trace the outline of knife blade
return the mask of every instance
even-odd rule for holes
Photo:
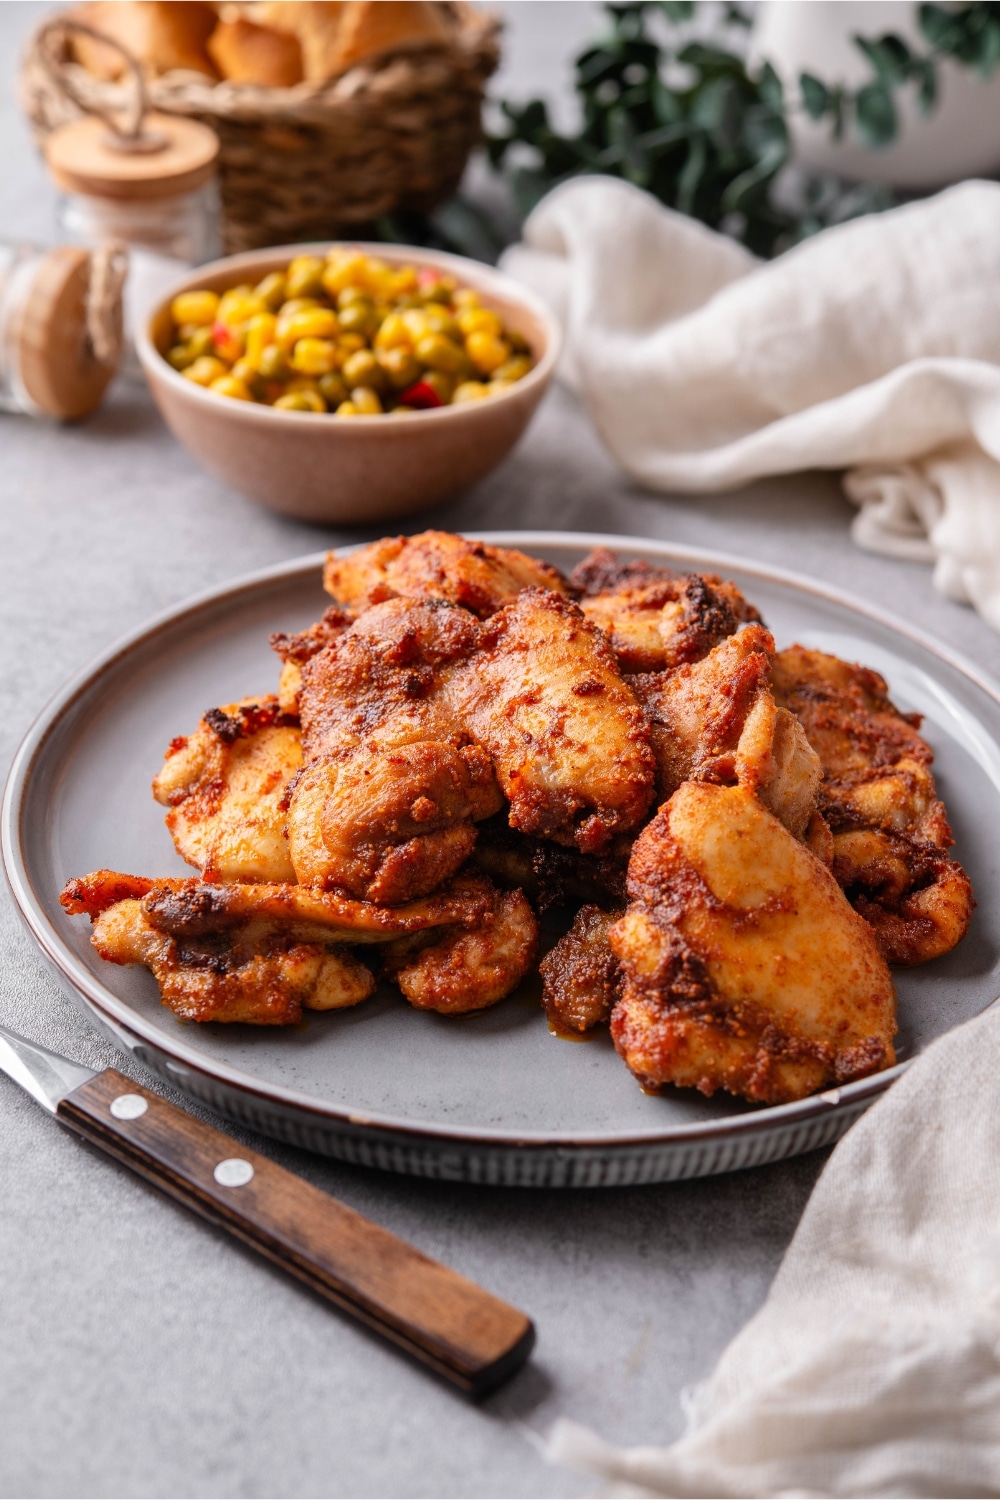
[[[527,1316],[266,1158],[112,1069],[93,1071],[0,1026],[0,1069],[65,1126],[126,1165],[206,1219],[237,1237],[336,1305],[421,1361],[468,1395],[478,1400],[497,1388],[525,1363],[535,1343],[535,1328]]]

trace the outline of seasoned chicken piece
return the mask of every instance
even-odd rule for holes
[[[119,964],[144,963],[155,976],[163,1004],[184,1020],[204,1022],[240,1022],[258,1025],[288,1025],[300,1021],[303,1009],[326,1010],[357,1005],[375,989],[374,975],[348,950],[338,945],[298,940],[278,922],[254,921],[198,935],[172,935],[155,927],[138,899],[119,901],[96,919],[92,941],[103,960]]]
[[[832,875],[746,788],[687,782],[674,795],[635,841],[629,876],[630,907],[608,936],[625,974],[624,991],[610,1022],[616,1047],[644,1088],[674,1083],[710,1094],[720,1088],[755,1102],[778,1104],[885,1069],[894,1062],[895,997],[891,978],[867,924],[853,911]]]
[[[749,604],[735,584],[712,574],[673,575],[640,562],[621,565],[608,549],[597,549],[571,574],[571,582],[585,591],[580,605],[587,617],[602,628],[609,638],[623,672],[668,671],[686,663],[698,661],[745,622],[760,620],[757,610]]]
[[[623,906],[625,901],[625,882],[632,841],[632,834],[618,835],[604,855],[591,855],[510,829],[505,812],[479,825],[479,835],[471,862],[503,888],[522,888],[540,913],[559,906],[578,906],[582,903]]]
[[[194,879],[147,879],[103,869],[69,881],[60,896],[60,903],[69,915],[85,914],[94,920],[124,899],[139,900],[145,915],[156,929],[178,936],[197,936],[234,928],[252,921],[277,923],[297,941],[359,944],[380,943],[437,926],[473,926],[485,917],[490,904],[482,892],[466,884],[402,906],[383,908],[299,885],[239,884],[212,884]]]
[[[502,799],[489,756],[470,736],[448,693],[455,666],[476,652],[479,624],[462,608],[396,598],[366,610],[347,631],[303,664],[300,706],[306,767],[291,791],[287,823],[291,860],[299,883],[344,889],[361,898],[388,906],[416,898],[446,881],[468,857],[476,840],[475,822],[500,810]]]
[[[890,962],[916,964],[945,954],[966,934],[974,905],[970,881],[961,866],[946,854],[953,841],[944,806],[937,797],[931,766],[934,754],[919,732],[919,716],[898,713],[888,696],[886,683],[878,673],[821,652],[795,646],[776,655],[771,676],[776,700],[796,716],[822,763],[824,774],[818,805],[832,832],[833,871],[854,906],[872,927],[883,956]]]
[[[531,969],[537,949],[538,932],[536,919],[522,891],[499,892],[481,876],[459,876],[454,886],[480,893],[489,904],[485,915],[472,929],[456,927],[395,941],[386,950],[385,974],[396,981],[411,1006],[444,1014],[462,1013],[487,1008],[509,994]]]
[[[169,746],[164,766],[153,782],[154,798],[169,809],[164,821],[182,858],[202,871],[205,880],[287,882],[295,879],[285,832],[286,812],[284,799],[289,783],[302,764],[299,723],[281,712],[276,696],[246,700],[207,712],[192,735],[175,739]]]
[[[355,617],[353,612],[330,606],[319,620],[305,630],[297,633],[275,632],[269,638],[269,645],[281,658],[283,664],[279,682],[278,698],[281,711],[298,716],[303,664],[334,641],[348,629]]]
[[[565,593],[569,585],[557,569],[513,549],[501,548],[445,532],[429,531],[415,536],[387,538],[353,551],[327,554],[323,587],[342,605],[360,608],[397,596],[424,600],[439,599],[460,605],[485,619],[528,586]]]
[[[551,1027],[557,1031],[584,1032],[607,1022],[621,994],[623,979],[619,961],[611,949],[608,937],[610,929],[622,915],[621,911],[608,912],[594,905],[584,905],[577,914],[569,931],[554,945],[539,966],[543,979],[543,1004]]]
[[[164,1004],[186,1020],[278,1025],[299,1021],[303,1009],[335,1009],[357,1004],[372,992],[375,982],[370,972],[345,945],[383,943],[437,927],[454,946],[470,928],[478,932],[496,922],[496,892],[482,878],[456,882],[452,890],[389,911],[298,886],[212,885],[195,880],[151,880],[104,870],[69,882],[59,900],[69,914],[88,914],[94,923],[92,942],[104,960],[120,964],[143,963],[154,973]]]
[[[568,599],[551,592],[527,588],[480,628],[479,649],[454,672],[449,689],[450,700],[477,742],[489,752],[501,787],[510,804],[510,826],[591,853],[603,853],[617,835],[640,824],[652,800],[655,766],[646,719],[630,687],[622,678],[605,637]]]
[[[686,780],[742,784],[755,792],[798,838],[804,836],[816,807],[817,793],[822,773],[818,757],[793,714],[777,708],[769,686],[770,666],[774,651],[774,637],[761,625],[751,624],[721,642],[702,660],[667,673],[641,674],[631,679],[649,718],[658,766],[658,795],[666,799]]]

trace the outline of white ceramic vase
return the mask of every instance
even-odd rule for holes
[[[797,160],[806,168],[833,172],[845,178],[919,191],[971,177],[995,174],[1000,167],[1000,70],[987,80],[947,59],[938,66],[939,97],[931,114],[919,115],[912,84],[896,92],[901,127],[896,142],[879,151],[862,146],[852,126],[840,142],[830,140],[830,122],[815,124],[800,109],[794,112],[791,125]],[[761,0],[755,16],[751,57],[770,61],[783,81],[790,98],[798,98],[798,76],[805,70],[825,83],[855,87],[872,79],[871,65],[851,39],[857,33],[870,40],[892,31],[921,51],[927,49],[917,25],[917,6],[906,0]]]

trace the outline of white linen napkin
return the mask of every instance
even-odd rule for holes
[[[577,389],[602,439],[628,471],[646,486],[663,491],[706,492],[730,488],[766,475],[816,468],[847,469],[845,492],[861,508],[852,533],[860,545],[892,555],[935,561],[935,584],[951,597],[973,604],[994,628],[1000,629],[1000,183],[967,182],[924,201],[831,228],[769,262],[615,178],[587,177],[569,181],[548,195],[527,220],[523,242],[507,251],[500,265],[548,301],[566,333],[562,376]]]
[[[547,1444],[551,1460],[613,1481],[615,1494],[670,1496],[975,1496],[1000,1494],[1000,1021],[1000,1004],[938,1040],[841,1141],[824,1170],[763,1307],[731,1343],[712,1375],[691,1397],[688,1433],[672,1446],[615,1450],[585,1429],[561,1419]]]

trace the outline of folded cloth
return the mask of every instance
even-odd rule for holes
[[[1000,630],[1000,183],[967,182],[921,202],[831,228],[767,263],[738,245],[614,178],[588,177],[567,182],[547,196],[527,220],[522,243],[505,252],[502,268],[535,290],[551,305],[566,332],[562,376],[577,389],[601,437],[625,468],[643,484],[662,491],[705,492],[731,488],[762,476],[813,468],[848,469],[845,491],[861,508],[852,533],[860,545],[901,557],[936,561],[935,583],[950,596],[972,604]]]
[[[724,1352],[713,1375],[691,1395],[688,1433],[669,1448],[646,1447],[617,1451],[571,1421],[559,1421],[547,1445],[552,1460],[612,1480],[617,1494],[668,1496],[964,1496],[1000,1494],[1000,1092],[996,1084],[1000,1013],[1000,1003],[937,1041],[841,1141],[824,1170],[763,1307]]]

